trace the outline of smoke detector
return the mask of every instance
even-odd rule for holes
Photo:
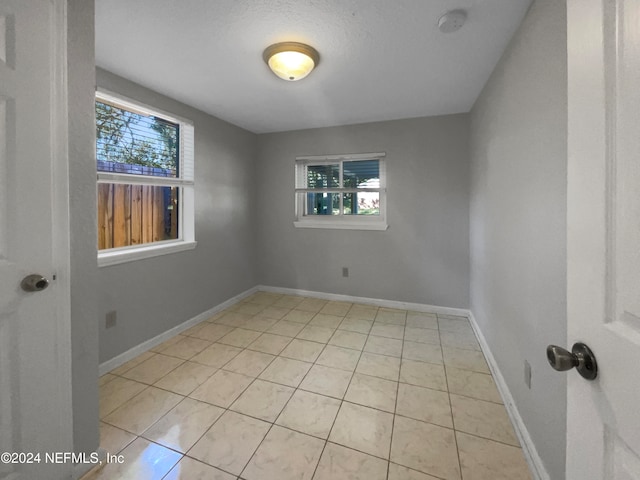
[[[465,10],[453,10],[446,13],[439,19],[438,24],[439,30],[443,33],[451,33],[459,30],[464,24],[467,18],[467,14]]]

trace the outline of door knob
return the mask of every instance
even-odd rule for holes
[[[21,287],[24,291],[29,292],[37,292],[41,291],[45,289],[49,286],[49,281],[43,276],[39,274],[32,274],[27,276],[23,279],[21,283]]]
[[[566,371],[575,367],[580,375],[589,380],[594,380],[597,376],[597,364],[595,356],[588,346],[583,343],[578,342],[573,345],[571,353],[562,347],[550,344],[547,348],[547,359],[552,368],[558,371]]]

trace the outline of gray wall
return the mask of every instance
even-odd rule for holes
[[[71,317],[72,387],[74,449],[78,452],[90,452],[97,450],[99,442],[98,421],[98,328],[95,320],[97,315],[97,281],[96,250],[97,240],[96,221],[94,85],[95,81],[94,56],[94,0],[69,0],[67,11],[68,15],[67,50],[69,101],[68,105],[69,161],[69,193],[70,233]]]
[[[538,0],[533,5],[474,107],[471,116],[471,214],[470,235],[471,257],[471,308],[504,376],[526,425],[551,478],[564,479],[565,459],[566,376],[552,371],[546,362],[545,349],[548,343],[566,344],[566,189],[567,171],[566,12],[564,0]],[[532,366],[533,372],[531,391],[526,387],[523,378],[523,363],[526,358]]]
[[[256,139],[255,135],[98,68],[97,83],[101,87],[192,120],[195,126],[195,196],[196,212],[195,225],[197,246],[194,250],[100,268],[99,273],[98,322],[100,326],[100,361],[106,361],[256,285],[255,262],[255,224],[251,221]],[[105,314],[111,310],[117,310],[117,325],[105,330]]]
[[[452,115],[260,135],[258,139],[257,188],[260,208],[258,220],[260,242],[258,247],[259,281],[266,285],[454,307],[469,307],[468,185],[468,115]],[[296,156],[368,152],[386,152],[389,230],[383,231],[304,229],[294,227],[294,168]],[[350,277],[342,278],[342,266],[350,268]]]

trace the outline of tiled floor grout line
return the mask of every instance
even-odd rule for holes
[[[363,350],[361,350],[357,361],[353,371],[351,372],[351,376],[349,382],[340,402],[340,405],[332,422],[331,428],[330,428],[324,445],[318,461],[314,469],[311,479],[312,480],[315,476],[319,465],[322,460],[323,455],[334,427],[339,414],[345,401],[344,398],[348,391],[356,371],[362,355]],[[317,358],[320,358],[321,353]],[[366,345],[366,339],[365,342]],[[364,344],[363,347],[364,350]]]
[[[244,389],[233,399],[228,407],[221,407],[218,405],[212,404],[208,402],[203,402],[216,407],[221,408],[223,409],[223,413],[220,414],[220,415],[211,425],[191,446],[185,453],[177,452],[180,453],[184,456],[188,456],[190,458],[194,458],[195,460],[202,461],[189,456],[188,453],[213,427],[227,412],[240,413],[233,410],[231,410],[231,407],[236,400],[242,396],[251,385],[253,385],[258,378],[259,377],[255,377],[247,386],[245,389]],[[211,378],[218,371],[223,369],[223,367],[232,361],[245,350],[246,350],[246,348],[241,351],[235,356],[214,372],[209,378]],[[222,469],[217,466],[210,465],[213,467],[230,474],[231,475],[238,477],[240,477],[232,473]],[[266,436],[273,426],[273,423],[271,426],[260,443],[256,449],[257,450],[260,446],[266,437]],[[266,369],[278,356],[274,356],[274,357],[265,368]],[[200,401],[188,396],[185,398],[189,398],[193,400]],[[151,426],[145,430],[145,432],[152,428],[153,425]],[[262,419],[257,419],[263,421],[265,421]],[[256,418],[257,420],[256,416],[251,418]],[[247,463],[248,464],[250,460],[250,458]],[[163,446],[165,445],[159,444]],[[198,388],[197,386],[196,389]],[[255,455],[255,450],[254,453]],[[246,469],[246,464],[245,467]]]
[[[274,423],[272,423],[264,436],[245,464],[240,473],[237,478],[242,478],[242,475],[256,454],[275,425],[275,421]]]
[[[432,473],[426,474],[423,472],[414,468],[394,462],[389,461],[389,467],[392,464],[400,466],[410,471],[415,472],[422,476],[425,475],[436,480],[449,480],[444,477],[441,477]]]
[[[130,370],[128,370],[119,375],[112,374],[112,375],[142,384],[148,386],[146,387],[152,386],[155,388],[161,389],[168,392],[186,397],[188,397],[193,391],[186,395],[181,394],[168,389],[157,386],[156,385],[158,382],[178,368],[188,362],[196,363],[200,365],[207,366],[211,368],[216,368],[216,372],[207,377],[207,380],[217,373],[218,370],[223,370],[228,372],[237,373],[246,376],[248,376],[232,370],[226,370],[224,367],[230,363],[245,350],[248,350],[260,353],[264,353],[269,355],[273,355],[274,357],[271,361],[262,371],[266,370],[275,360],[278,356],[282,356],[282,358],[288,358],[293,360],[302,361],[306,363],[310,363],[314,365],[326,366],[318,363],[317,364],[317,360],[322,354],[328,345],[329,346],[331,345],[327,343],[317,342],[313,342],[324,345],[323,349],[314,362],[308,362],[295,358],[283,356],[279,353],[280,354],[274,354],[257,350],[250,350],[249,346],[245,347],[240,347],[237,345],[220,344],[225,345],[232,346],[236,348],[241,348],[240,352],[239,352],[232,358],[220,367],[216,367],[211,365],[201,364],[197,362],[194,362],[191,360],[201,352],[197,353],[189,359],[185,359],[181,357],[171,357],[174,358],[178,358],[184,361],[183,363],[177,366],[172,370],[168,372],[162,377],[152,384],[148,384],[140,381],[131,379],[127,377],[122,376]],[[332,345],[340,348],[346,348],[355,351],[359,351],[360,353],[359,360],[363,353],[386,356],[392,358],[399,358],[402,365],[402,353],[400,357],[372,352],[367,352],[363,350],[358,350],[347,347]],[[493,402],[462,394],[458,394],[461,396],[465,396],[465,397],[497,404],[504,405],[501,403]],[[422,363],[426,363],[432,365],[436,365],[445,367],[445,378],[446,376],[446,366],[443,364],[438,364],[429,362],[425,362],[420,360],[411,360]],[[440,391],[440,390],[428,387],[421,385],[416,385],[414,386],[418,386],[432,390]],[[264,379],[261,380],[280,385],[289,386],[284,384],[280,384],[276,382]],[[462,369],[463,370],[481,374],[488,375],[481,372],[476,372],[472,370]],[[369,375],[364,373],[360,373],[360,374],[373,377],[374,378],[381,378],[374,375]],[[331,368],[337,368],[344,371],[351,371],[346,369],[341,369],[338,367],[328,367]],[[408,382],[401,382],[398,378],[398,382],[405,383],[410,385],[414,385]],[[384,410],[377,409],[374,407],[369,407],[377,410],[384,411]],[[259,374],[257,377],[253,377],[254,380],[259,378]],[[136,368],[139,364],[132,367],[131,369]],[[372,335],[371,334],[367,334],[367,338]],[[212,342],[212,345],[220,342]],[[359,404],[356,402],[349,402],[352,403]],[[296,338],[291,338],[292,341]],[[139,393],[133,397],[132,398],[140,394]],[[309,339],[304,341],[310,341]],[[402,346],[402,352],[404,349]],[[387,338],[386,336],[382,338]],[[362,406],[367,406],[366,404]],[[406,418],[411,418],[410,416]],[[209,347],[206,347],[204,350]],[[355,373],[355,370],[352,372]],[[403,342],[407,340],[403,340]],[[286,349],[286,347],[282,350]],[[448,390],[448,383],[447,388]]]
[[[232,358],[227,362],[220,367],[216,367],[211,365],[196,363],[198,362],[192,362],[192,360],[186,360],[183,362],[190,362],[216,369],[217,370],[207,377],[207,379],[201,383],[205,383],[208,380],[220,370],[227,372],[235,373],[241,375],[251,378],[255,380],[259,380],[274,384],[288,387],[292,388],[291,385],[276,382],[276,381],[260,378],[260,374],[255,377],[234,371],[225,369],[225,366],[230,363],[240,355],[243,351],[248,350],[254,352],[260,353],[264,353],[269,355],[273,355],[275,357],[264,368],[261,373],[269,367],[276,359],[278,357],[299,361],[305,363],[309,363],[313,366],[316,365],[328,368],[335,368],[342,371],[348,371],[353,373],[351,374],[355,374],[356,370],[344,369],[337,367],[333,367],[327,366],[323,364],[317,363],[317,359],[313,362],[309,362],[296,358],[281,356],[281,354],[277,354],[277,355],[265,352],[255,350],[251,350],[247,347],[245,347]],[[173,372],[172,370],[159,379],[153,384],[150,384],[118,375],[111,374],[117,377],[136,382],[141,384],[148,388],[149,387],[153,387],[177,395],[190,398],[197,400],[189,395],[199,387],[193,388],[195,389],[187,394],[183,394],[155,385],[166,376]],[[494,404],[497,405],[505,405],[502,403],[475,397],[461,393],[454,393],[457,395],[476,400]],[[436,391],[443,391],[436,388],[429,387],[422,385],[417,384],[413,384],[409,382],[405,382],[401,381],[398,376],[396,383],[403,383],[409,385],[415,386],[426,389]],[[389,413],[388,411],[367,405],[361,404],[355,401],[347,401],[350,403],[363,406],[384,412]],[[445,371],[445,380],[446,378],[446,366],[442,364],[437,364],[428,362],[424,362],[420,360],[411,360],[417,362],[431,365],[442,366]],[[340,348],[347,348],[347,349],[360,352],[359,360],[364,353],[378,355],[382,355],[372,352],[367,352],[363,350],[359,350],[351,349],[347,347],[337,347]],[[375,375],[366,374],[368,373],[356,372],[360,375],[363,375],[369,377],[382,379],[386,379]],[[491,376],[488,374],[484,374],[484,373],[466,369],[460,369],[462,370],[479,374]],[[398,358],[400,361],[400,370],[402,366],[402,358],[388,355],[383,355],[391,358]],[[334,346],[336,345],[323,344],[325,347],[322,352],[318,355],[318,359],[322,354],[327,346]],[[301,390],[306,391],[312,393],[318,393],[309,390],[305,390],[305,389],[298,386],[296,389],[300,388]],[[134,398],[144,391],[143,390],[126,401]],[[329,395],[321,394],[320,395],[326,396],[330,398],[336,398]],[[448,380],[447,383],[447,393],[451,393],[448,389]],[[177,366],[176,369],[183,365],[184,363]],[[413,418],[403,415],[399,415],[408,418]],[[212,405],[219,406],[219,405],[209,403]],[[305,379],[308,373],[308,371],[305,375]],[[447,427],[443,426],[443,428],[449,428]],[[319,343],[318,341],[313,343]],[[253,380],[250,385],[253,384]],[[202,399],[197,401],[203,401]],[[431,423],[430,421],[425,423]],[[351,379],[349,384],[350,386]]]
[[[311,324],[315,315],[309,321],[305,322],[286,320],[284,317],[279,319],[272,318],[270,319],[277,321],[273,324],[283,321],[287,321],[291,323],[295,323],[306,326],[317,326],[329,329],[338,330],[349,331],[355,333],[364,333],[359,331],[340,328],[341,323],[336,327],[328,327],[319,325]],[[228,326],[232,328],[239,328],[253,331],[261,333],[265,333],[282,336],[289,336],[276,333],[269,332],[269,329],[263,330],[257,330],[251,329],[242,325],[231,325],[213,322],[215,324]],[[440,345],[449,348],[456,348],[464,350],[481,351],[477,348],[473,348],[457,345],[442,345],[441,342],[437,343],[429,342],[415,342],[430,345]],[[366,319],[355,317],[350,317],[342,316],[343,320],[349,318],[364,320],[373,322],[371,327],[375,326],[376,322],[380,325],[396,325],[406,327],[406,322],[405,325],[383,321]],[[405,341],[412,341],[414,340],[399,339],[394,337],[381,335],[374,335],[369,332],[367,335],[371,335],[376,337],[400,340]],[[417,328],[423,330],[432,330],[440,332],[438,328],[435,329],[427,327],[414,326],[409,328]],[[200,338],[204,340],[210,341],[210,340],[195,336],[196,334],[186,335],[195,338]],[[448,333],[462,333],[457,331],[442,330]],[[315,340],[304,339],[304,340],[313,341],[317,343],[322,343]],[[223,337],[220,337],[213,342],[218,342]],[[288,338],[299,338],[298,334],[294,337]],[[258,314],[252,316],[258,316]]]
[[[262,445],[264,441],[267,437],[275,424],[275,420],[276,422],[278,417],[276,417],[276,418],[269,428],[269,429],[264,436],[250,457],[240,473],[237,477],[237,478],[241,479],[242,477],[242,475],[247,467],[250,463],[252,459],[255,455]],[[296,387],[293,392],[289,399],[283,408],[280,412],[281,413],[284,409],[293,396],[297,390],[298,388]],[[308,374],[312,367],[311,366],[301,381],[299,385],[302,383]],[[233,401],[235,402],[242,394],[242,393]],[[270,364],[278,357],[276,356],[272,362],[270,362]],[[262,371],[266,370],[267,366]],[[257,378],[257,376],[255,380],[254,378],[254,383]],[[232,402],[230,406],[234,405],[233,404]],[[287,346],[292,342],[290,341],[288,345]],[[325,444],[326,446],[326,442],[325,440]],[[284,350],[284,349],[282,350],[283,352]],[[284,348],[286,349],[287,347]],[[323,449],[324,451],[324,446]]]
[[[409,419],[443,428],[457,432],[460,432],[473,437],[487,440],[504,445],[505,446],[515,448],[521,448],[521,447],[498,440],[497,440],[462,430],[447,427],[437,424],[399,414],[392,414],[391,412],[374,407],[358,404],[348,400],[340,399],[315,392],[304,390],[298,387],[296,388],[290,387],[288,388],[293,388],[294,391],[283,407],[277,415],[274,421],[267,420],[248,413],[245,413],[234,410],[231,407],[242,394],[238,395],[229,407],[224,407],[204,401],[194,399],[190,397],[184,397],[181,402],[188,398],[188,399],[204,403],[219,408],[224,411],[208,429],[205,433],[209,431],[210,429],[227,411],[252,418],[262,422],[277,426],[288,430],[315,438],[329,443],[333,443],[362,453],[377,458],[391,462],[390,459],[378,456],[374,454],[368,453],[351,446],[344,445],[338,442],[329,440],[330,434],[325,438],[315,435],[287,426],[277,423],[278,419],[289,403],[294,395],[299,390],[321,396],[340,401],[340,404],[347,403],[358,405],[375,410],[380,412],[394,415]],[[188,456],[187,452],[184,453],[171,447],[146,437],[143,435],[162,419],[162,418],[150,426],[141,434],[137,434],[124,430],[126,432],[136,436],[136,438],[141,438],[157,444],[174,451],[182,455]],[[285,386],[284,385],[266,380],[262,380],[263,381],[277,385]],[[103,422],[115,428],[121,429],[121,428],[103,421]],[[337,415],[336,413],[330,432],[334,425]],[[198,438],[198,442],[202,437],[204,434]],[[261,379],[256,378],[253,380],[261,380]],[[372,377],[376,379],[380,377]],[[396,405],[397,403],[397,395],[396,397]],[[395,461],[390,463],[396,463]],[[193,444],[197,443],[197,441]]]
[[[406,316],[405,319],[405,331],[403,335],[403,339],[401,347],[400,364],[398,369],[398,373],[396,389],[396,395],[392,421],[390,441],[389,448],[389,462],[387,465],[387,480],[389,480],[390,471],[391,467],[391,455],[393,443],[393,431],[394,433],[396,415],[398,403],[399,390],[401,374],[402,366],[402,359],[404,351],[404,343],[406,335]]]
[[[447,375],[446,366],[444,366],[444,350],[442,350],[443,357],[443,363],[445,375],[445,381],[447,389],[447,396],[449,403],[450,410],[453,429],[453,437],[456,450],[456,456],[458,463],[458,467],[460,474],[460,478],[463,478],[462,469],[462,463],[460,457],[460,452],[458,443],[457,438],[455,425],[455,420],[453,412],[453,407],[451,399],[451,393],[449,387],[449,380]],[[439,326],[439,316],[438,318],[438,328]],[[442,343],[440,348],[442,349]]]
[[[238,477],[238,478],[242,478],[242,473],[243,475],[244,471],[260,448],[271,430],[272,430],[273,426],[276,425],[277,420],[291,400],[295,394],[299,389],[299,387],[304,381],[307,376],[312,369],[314,365],[316,365],[315,361],[314,361],[309,369],[305,374],[285,404],[276,417],[274,421],[269,428],[269,429],[247,462],[243,468],[243,469]],[[330,432],[329,430],[329,434],[325,440],[324,438],[324,443],[322,451],[318,459],[318,463],[316,465],[314,469],[314,476],[318,465],[319,465],[323,453],[327,443],[328,443],[328,436],[329,438]],[[317,361],[317,357],[318,359],[326,347],[326,343],[325,346],[316,358]],[[284,351],[287,347],[286,347],[280,352]],[[285,427],[278,425],[283,428],[288,428],[286,427]],[[296,360],[300,361],[302,360],[294,359],[292,360]],[[236,398],[236,400],[241,396],[241,395]],[[340,407],[342,404],[342,399],[341,402]],[[290,341],[288,345],[287,346],[292,342]],[[263,371],[266,370],[267,366]],[[292,429],[291,429],[289,430],[296,431]],[[286,358],[288,357],[284,357],[282,358]],[[336,417],[337,419],[337,415],[336,413]],[[335,419],[334,417],[334,421],[335,423]],[[303,432],[299,432],[297,433],[301,433]],[[317,438],[319,437],[315,437],[313,438]],[[307,324],[304,325],[308,325],[308,322]],[[296,338],[298,337],[293,337]],[[312,362],[307,362],[310,363]],[[271,382],[274,383],[276,382]]]
[[[214,406],[218,408],[222,408],[224,410],[217,419],[212,423],[210,427],[206,429],[203,433],[191,446],[185,453],[180,452],[183,456],[188,456],[188,452],[200,441],[227,412],[240,413],[234,411],[230,409],[233,404],[239,398],[243,395],[246,391],[258,378],[254,377],[252,381],[232,400],[228,407],[223,407],[207,402],[202,402]],[[217,371],[222,370],[224,366],[232,361],[246,349],[241,350],[240,352],[227,362],[221,367],[216,370],[207,380],[217,373]],[[230,475],[237,476],[230,472],[224,470],[216,466],[210,465],[213,467],[230,474]],[[155,423],[157,423],[162,419],[160,419],[144,431],[143,434],[147,431],[152,428]],[[265,368],[266,369],[278,356],[274,356],[274,357]],[[188,396],[184,398],[189,398],[196,401],[201,401]],[[160,445],[164,446],[167,448],[171,448],[164,445],[160,443]],[[269,428],[269,432],[270,431],[273,425]],[[263,439],[258,447],[262,444]],[[251,418],[256,418],[255,416]],[[191,458],[196,458],[192,457],[188,457]],[[194,389],[191,393],[193,393]],[[259,419],[263,421],[265,420]],[[266,433],[265,436],[266,439]],[[237,372],[232,372],[235,373]],[[257,452],[257,447],[256,450]],[[200,461],[202,460],[197,460]]]
[[[418,360],[407,358],[403,358],[402,356],[398,356],[375,352],[364,350],[364,348],[360,350],[345,346],[311,340],[301,339],[297,337],[289,337],[285,335],[269,334],[272,335],[281,336],[290,339],[290,342],[281,350],[284,351],[289,344],[294,340],[302,340],[320,344],[326,346],[328,345],[341,348],[345,348],[351,350],[358,351],[370,354],[378,355],[392,358],[396,358],[415,361],[432,365],[444,366],[444,363],[435,363],[422,360]],[[214,368],[222,369],[224,367],[217,367],[196,361],[193,359],[200,353],[215,344],[230,346],[244,350],[248,350],[260,353],[264,353],[277,356],[282,356],[281,353],[276,355],[272,353],[259,350],[256,350],[249,348],[251,344],[246,347],[239,347],[238,345],[234,345],[222,343],[217,340],[211,343],[211,344],[201,351],[197,353],[189,359],[185,360],[184,358],[172,356],[161,353],[155,353],[177,359],[183,360],[183,364],[176,366],[174,370],[178,368],[184,364],[184,362],[189,362]],[[108,372],[106,373],[130,380],[136,381],[140,383],[144,383],[137,380],[134,380],[124,376],[124,374],[141,364],[137,364],[121,374],[115,374]],[[454,367],[463,370],[486,375],[491,375],[484,372],[457,367]],[[439,344],[420,342],[412,342],[415,343],[419,343],[423,345],[440,346]],[[390,337],[381,337],[369,334],[364,334],[362,335],[367,335],[367,339],[371,336],[378,338],[385,338],[390,339]],[[283,358],[288,358],[296,360],[303,361],[296,358],[283,356]],[[402,339],[402,342],[411,341]],[[261,332],[265,334],[269,332]],[[242,352],[238,352],[239,356]],[[357,332],[351,332],[354,333],[363,333]],[[348,331],[347,329],[342,331]],[[476,351],[474,350],[469,350],[470,351]]]
[[[294,390],[289,398],[274,420],[274,422],[270,422],[271,424],[268,431],[267,432],[245,465],[238,478],[241,478],[243,473],[246,468],[250,463],[252,459],[256,454],[269,434],[269,433],[272,429],[274,425],[276,425],[277,420],[282,412],[286,409],[286,407],[289,403],[295,394],[300,388],[300,386],[304,381],[307,376],[312,369],[315,364],[316,366],[315,360],[313,363],[309,362],[305,362],[307,363],[311,363],[312,366],[309,368],[301,380],[298,384],[298,386],[294,388]],[[323,453],[327,443],[331,431],[329,431],[329,436],[328,434],[327,439],[324,439],[324,443],[323,448],[317,463],[314,470],[314,476],[315,474],[315,470],[320,462]],[[326,345],[316,358],[317,361],[317,357],[318,359],[326,347]],[[233,401],[235,402],[242,394],[241,394]],[[340,407],[341,409],[342,403],[342,399],[341,402]],[[283,428],[288,428],[286,427],[280,426]],[[232,407],[233,403],[229,406]],[[266,370],[267,366],[263,371]],[[296,431],[292,429],[291,429],[289,430]],[[286,358],[288,357],[284,357],[282,358]],[[296,360],[298,359],[294,359],[292,360]],[[274,383],[276,382],[272,382],[270,383]],[[337,415],[336,413],[336,417],[337,419]],[[335,419],[334,417],[334,421],[335,423]],[[303,432],[299,432],[297,433],[301,433]],[[315,437],[313,438],[317,438],[319,437]],[[256,379],[257,381],[257,376]]]
[[[418,387],[434,391],[439,392],[447,393],[449,397],[450,408],[452,411],[452,407],[450,397],[450,392],[444,392],[441,390],[431,388],[418,385],[410,384],[406,382],[396,381],[394,382],[398,384],[396,391],[396,405],[393,412],[379,408],[369,405],[365,405],[354,401],[348,400],[343,397],[339,398],[305,389],[299,386],[295,387],[270,380],[264,379],[257,377],[249,377],[253,379],[249,385],[236,397],[234,399],[229,407],[223,407],[218,404],[212,403],[205,400],[201,400],[191,397],[190,394],[184,395],[173,392],[168,390],[162,389],[163,390],[176,395],[183,397],[179,404],[187,398],[199,402],[206,403],[209,405],[236,413],[248,416],[267,423],[271,423],[293,431],[307,435],[312,436],[316,438],[324,440],[329,440],[318,436],[294,429],[294,428],[284,426],[276,423],[278,417],[284,410],[290,401],[293,396],[298,390],[309,393],[329,398],[330,399],[338,400],[342,403],[348,403],[360,406],[374,410],[384,413],[390,414],[413,420],[423,423],[425,423],[456,432],[460,432],[474,437],[488,440],[508,446],[516,448],[521,448],[520,446],[511,444],[497,439],[480,435],[472,432],[468,432],[454,427],[449,427],[439,424],[396,413],[397,407],[398,390],[401,383],[408,385],[418,386]],[[294,391],[289,399],[285,405],[280,411],[274,422],[271,422],[262,418],[246,413],[237,411],[232,409],[232,406],[246,391],[248,389],[254,384],[256,380],[260,380],[260,381],[290,388],[292,388]],[[150,429],[163,418],[160,419],[146,429],[142,434],[138,434],[124,430],[125,431],[139,437],[142,437],[146,431]],[[357,372],[355,370],[351,372],[352,376],[345,392],[345,396],[349,388],[354,377]],[[108,422],[101,418],[100,421],[113,427],[118,429],[123,430],[122,428],[112,424]],[[381,379],[383,378],[361,373],[357,374],[377,379]],[[473,400],[486,401],[479,398],[464,396]],[[145,391],[143,390],[127,401],[131,400]],[[497,405],[504,405],[498,403],[492,402],[487,402]],[[384,459],[384,457],[378,457],[372,454],[367,454],[374,456],[378,458]],[[352,447],[346,447],[356,450],[358,450]],[[300,383],[300,384],[304,381],[304,377]],[[344,371],[349,371],[342,369],[338,369]],[[305,375],[305,379],[308,373],[308,371]],[[146,385],[148,387],[154,385]],[[318,365],[325,366],[321,364],[317,364]],[[401,365],[400,370],[399,375],[401,372]],[[446,376],[445,377],[445,381],[447,381]],[[452,421],[453,419],[453,412],[452,414]],[[330,368],[336,368],[334,367],[327,367]],[[217,370],[223,370],[221,368]],[[232,371],[226,370],[224,370],[230,372]],[[165,448],[171,448],[170,446]],[[315,365],[315,363],[311,365]],[[105,415],[108,416],[109,414]]]

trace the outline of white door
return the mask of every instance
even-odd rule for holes
[[[568,279],[568,345],[581,340],[589,346],[597,358],[599,373],[595,381],[584,380],[573,370],[568,377],[567,480],[625,480],[640,479],[640,0],[568,0]]]
[[[38,464],[35,455],[0,459],[0,479],[47,479],[70,478],[71,466],[46,463],[45,452],[72,451],[71,389],[68,268],[69,256],[65,238],[68,221],[64,212],[67,195],[64,166],[66,162],[65,107],[65,2],[53,0],[0,0],[0,452],[31,454],[41,453]],[[32,273],[41,274],[51,282],[44,291],[28,293],[20,287],[22,279]]]

